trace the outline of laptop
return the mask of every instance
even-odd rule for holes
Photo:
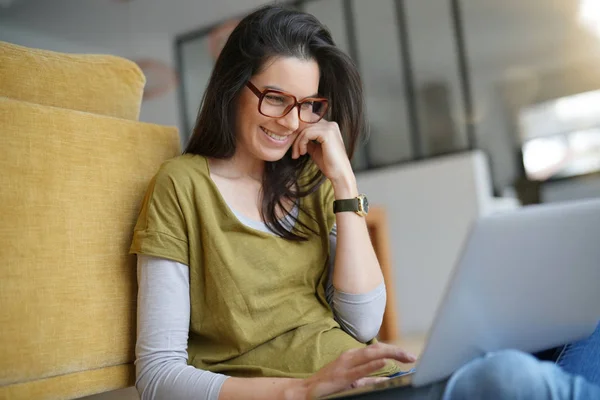
[[[515,211],[501,213],[480,218],[473,225],[437,310],[434,321],[428,333],[425,347],[416,365],[415,372],[363,387],[340,392],[324,398],[350,398],[357,395],[411,385],[419,387],[445,379],[466,363],[487,353],[504,349],[516,349],[531,353],[562,345],[591,335],[600,319],[600,199],[561,203],[527,206]]]

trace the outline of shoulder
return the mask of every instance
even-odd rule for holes
[[[199,155],[186,154],[170,159],[164,162],[156,173],[153,179],[154,185],[161,187],[182,188],[194,186],[204,181],[207,176],[209,176],[207,162],[205,157]]]
[[[208,174],[207,159],[203,156],[191,154],[186,154],[164,161],[155,176],[163,178],[168,177],[174,180],[186,179],[187,178],[194,175],[201,174]]]
[[[208,174],[206,158],[198,155],[186,154],[170,159],[162,163],[160,167],[151,180],[148,189],[148,201],[155,202],[171,199],[177,199],[180,201],[188,197],[190,193],[207,181],[205,178]]]

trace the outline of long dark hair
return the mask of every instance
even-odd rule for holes
[[[271,5],[260,8],[243,19],[230,35],[216,62],[206,90],[192,135],[184,153],[197,154],[209,157],[224,159],[231,158],[236,150],[236,138],[235,131],[237,99],[240,92],[251,77],[259,72],[270,58],[280,56],[316,61],[320,69],[319,94],[329,99],[330,106],[326,119],[337,122],[343,135],[348,157],[352,157],[358,140],[364,133],[365,129],[362,84],[358,71],[353,61],[334,44],[330,32],[312,15],[279,6]],[[295,160],[291,158],[291,149],[280,161],[266,162],[262,185],[262,201],[261,216],[271,231],[289,240],[307,240],[306,230],[318,233],[296,218],[296,228],[291,229],[278,220],[276,211],[278,207],[284,209],[283,200],[288,199],[299,205],[298,199],[314,193],[325,179],[307,155]],[[300,184],[299,179],[307,174],[311,175]],[[300,212],[307,212],[300,207]]]

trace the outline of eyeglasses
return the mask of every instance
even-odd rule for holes
[[[261,91],[249,81],[245,85],[259,98],[258,109],[261,114],[268,117],[277,118],[285,117],[293,108],[298,107],[298,111],[299,119],[306,123],[315,123],[321,120],[324,116],[328,108],[328,100],[324,98],[312,97],[306,98],[298,101],[296,97],[291,94],[282,91],[271,89]]]

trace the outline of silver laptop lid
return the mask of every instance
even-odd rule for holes
[[[516,211],[482,218],[475,223],[464,246],[462,255],[451,278],[429,334],[428,341],[413,377],[413,385],[420,386],[446,378],[464,364],[488,352],[509,348],[532,352],[557,346],[591,334],[600,319],[600,199],[557,204],[529,206]]]

